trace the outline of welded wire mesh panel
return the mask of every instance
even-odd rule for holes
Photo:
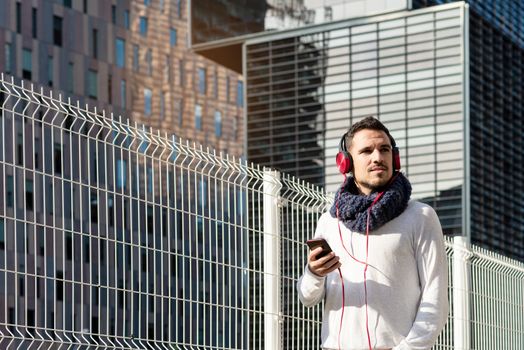
[[[261,171],[250,169],[242,162],[177,141],[146,128],[91,110],[23,85],[18,85],[2,77],[0,87],[0,133],[2,140],[0,153],[0,349],[245,349],[249,347],[251,317],[261,314],[261,305],[255,300],[253,283],[260,275],[260,259],[253,250],[259,231],[257,216],[248,216],[248,200],[256,201]]]
[[[281,288],[282,292],[282,345],[282,349],[318,349],[320,342],[320,329],[322,317],[322,304],[309,308],[304,307],[299,300],[296,285],[298,279],[303,273],[309,251],[304,243],[314,235],[317,221],[321,214],[325,212],[332,200],[332,196],[326,194],[319,188],[290,177],[284,177],[282,181],[283,185],[280,204],[281,212],[281,251],[283,252],[281,260],[282,282]]]
[[[63,101],[58,97],[10,81],[0,78],[0,277],[0,349],[317,349],[320,344],[321,305],[305,309],[298,300],[296,284],[307,260],[305,241],[313,235],[318,217],[332,204],[332,196],[298,179],[283,176],[170,138],[152,130]],[[470,349],[520,349],[524,347],[524,265],[481,249],[462,247],[447,239],[450,315],[434,349],[455,349],[459,341]]]
[[[469,260],[471,275],[470,303],[471,307],[471,349],[479,350],[496,349],[524,349],[524,264],[478,247],[473,247],[471,256]]]
[[[454,255],[452,238],[445,236],[445,245],[448,268],[448,288],[449,310],[447,321],[442,331],[438,337],[436,343],[432,349],[437,350],[454,349],[453,329],[454,315],[453,290],[453,261]]]

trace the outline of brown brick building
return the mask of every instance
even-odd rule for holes
[[[4,0],[0,17],[0,71],[61,93],[63,97],[101,109],[176,136],[237,156],[242,155],[243,123],[243,84],[239,75],[190,51],[188,47],[188,0],[56,0],[26,1]]]

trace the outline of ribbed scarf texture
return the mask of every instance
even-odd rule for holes
[[[337,205],[338,209],[339,220],[349,229],[353,231],[362,233],[366,231],[367,211],[380,192],[375,192],[367,196],[359,194],[359,192],[353,177],[348,176],[347,180],[337,192],[335,198],[335,202],[330,210],[331,217],[337,218]],[[391,184],[387,188],[381,198],[372,207],[370,213],[370,231],[377,229],[401,214],[406,208],[411,195],[412,189],[410,182],[402,173],[398,173]]]

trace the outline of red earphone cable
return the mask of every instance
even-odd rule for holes
[[[345,296],[345,291],[342,273],[340,268],[338,268],[339,274],[341,280],[342,286],[342,306],[341,310],[342,310],[340,322],[338,337],[338,346],[339,350],[341,349],[340,342],[342,327],[344,314]]]

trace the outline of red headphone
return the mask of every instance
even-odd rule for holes
[[[336,163],[340,173],[345,174],[349,173],[353,167],[353,163],[352,158],[347,149],[346,144],[346,140],[347,132],[342,137],[339,144],[339,151],[336,157]],[[399,150],[393,138],[389,137],[392,142],[393,164],[393,172],[400,170],[401,166],[400,159]]]

